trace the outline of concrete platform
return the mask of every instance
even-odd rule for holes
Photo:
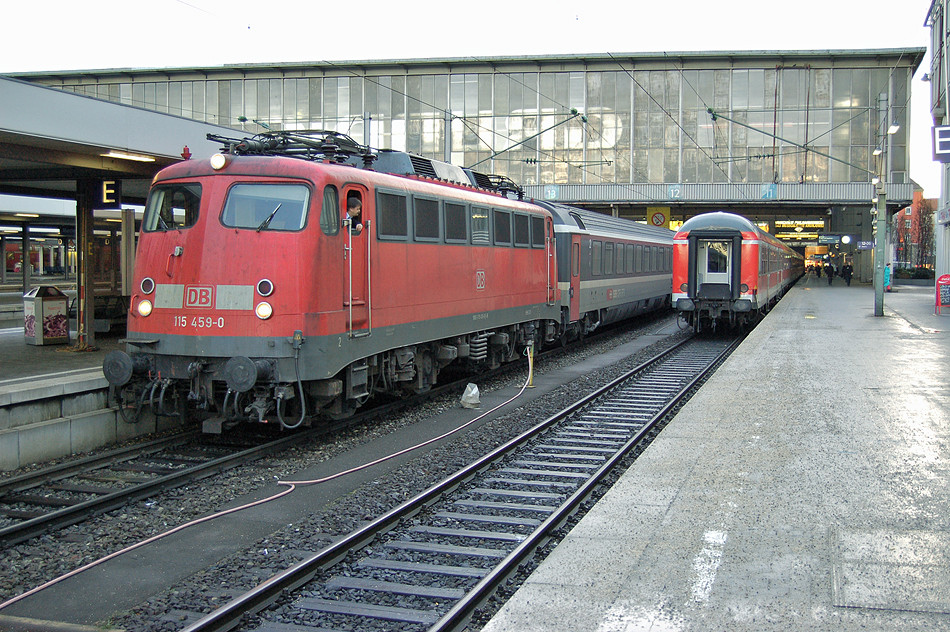
[[[932,287],[901,287],[885,296],[885,317],[874,317],[872,288],[805,277],[685,407],[614,488],[592,509],[488,624],[482,632],[786,631],[791,630],[950,630],[950,309],[935,317]]]
[[[114,349],[124,348],[118,335],[97,337],[95,348],[78,350],[75,345],[59,345],[37,346],[26,343],[22,327],[0,329],[0,470],[9,470],[99,448],[168,427],[168,419],[159,420],[149,415],[133,426],[122,421],[108,401],[108,386],[101,369],[104,355]],[[70,340],[76,340],[74,331]]]

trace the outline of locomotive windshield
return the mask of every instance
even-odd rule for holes
[[[300,184],[236,184],[229,190],[221,220],[225,226],[257,230],[297,231],[305,226],[310,192],[307,186]]]
[[[201,185],[196,183],[187,184],[163,185],[156,186],[150,191],[143,220],[143,227],[145,231],[161,231],[174,230],[191,227],[198,219],[201,196]]]

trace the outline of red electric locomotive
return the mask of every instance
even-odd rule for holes
[[[804,272],[803,256],[741,216],[720,212],[699,215],[686,221],[674,237],[673,287],[672,297],[675,308],[697,331],[726,327],[731,328],[749,325],[761,318]]]
[[[588,331],[621,313],[628,314],[668,304],[670,273],[656,266],[640,274],[650,296],[639,294],[619,268],[592,280],[593,290],[575,293],[568,277],[560,284],[556,238],[591,232],[570,218],[571,231],[561,226],[566,211],[511,198],[513,183],[396,151],[371,152],[342,134],[287,132],[240,140],[220,139],[228,150],[207,160],[185,161],[162,170],[153,182],[146,205],[135,265],[126,352],[111,352],[102,369],[115,390],[120,410],[129,420],[146,409],[158,415],[186,415],[202,419],[205,431],[220,432],[224,424],[241,421],[275,422],[292,429],[318,416],[347,417],[375,394],[421,393],[437,382],[440,369],[455,361],[477,370],[519,358],[528,344],[537,346]],[[614,227],[608,237],[615,241],[633,237]]]

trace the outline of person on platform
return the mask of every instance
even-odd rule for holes
[[[833,279],[835,275],[835,271],[833,265],[829,262],[825,267],[825,273],[827,277],[829,287],[832,283]]]
[[[884,269],[884,277],[883,286],[885,292],[889,292],[892,290],[891,285],[891,264],[887,263]]]
[[[847,286],[850,286],[851,279],[853,275],[853,267],[849,261],[842,267],[841,275]]]

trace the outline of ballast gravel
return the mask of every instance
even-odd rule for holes
[[[571,403],[688,335],[686,329],[618,363],[564,384],[549,395],[462,435],[444,446],[424,452],[404,466],[359,488],[313,513],[308,519],[291,525],[197,573],[125,613],[99,623],[102,627],[151,632],[174,632],[264,580],[396,506]],[[209,507],[221,507],[236,497],[261,488],[378,437],[422,421],[459,404],[459,393],[435,398],[385,422],[353,429],[228,471],[194,485],[188,485],[4,550],[4,572],[0,574],[0,603],[108,554],[207,514]],[[660,322],[655,320],[626,328],[539,363],[534,368],[539,375],[577,363],[656,330]],[[478,385],[482,393],[525,382],[527,368],[507,372],[503,377]],[[515,587],[517,580],[496,595],[492,604],[472,620],[469,630],[478,630]],[[530,574],[531,563],[521,571]]]

